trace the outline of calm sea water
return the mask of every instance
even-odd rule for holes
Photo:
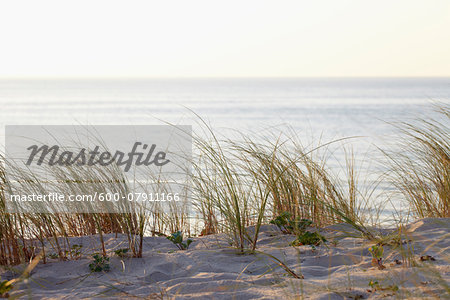
[[[194,124],[198,120],[190,110],[194,111],[222,133],[233,132],[226,129],[237,129],[243,131],[262,131],[271,126],[291,126],[301,138],[309,141],[319,137],[324,141],[350,136],[363,136],[351,142],[357,153],[357,158],[366,160],[373,153],[367,150],[374,143],[381,147],[390,139],[394,129],[387,122],[407,121],[413,118],[435,116],[431,104],[437,101],[450,103],[450,78],[374,78],[370,79],[159,79],[135,80],[0,80],[0,125],[2,138],[4,124],[160,124],[162,120],[173,123]],[[383,190],[388,188],[388,184],[380,186]],[[342,157],[338,150],[336,157]],[[340,162],[336,159],[335,166]]]
[[[450,78],[416,79],[396,78],[392,79],[249,79],[119,80],[0,80],[0,124],[74,124],[78,123],[101,124],[139,124],[158,123],[157,119],[175,122],[182,122],[184,118],[192,116],[185,107],[193,110],[216,126],[236,128],[249,128],[286,123],[301,131],[310,130],[342,135],[372,135],[383,134],[386,128],[381,121],[399,120],[426,113],[432,101],[450,101]]]

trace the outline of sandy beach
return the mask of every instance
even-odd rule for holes
[[[78,260],[62,261],[51,259],[45,264],[40,263],[10,296],[21,295],[35,299],[113,298],[176,299],[311,299],[422,298],[445,298],[450,280],[450,229],[448,219],[429,218],[415,222],[406,227],[402,235],[403,249],[414,249],[407,260],[403,257],[397,245],[386,245],[383,264],[387,269],[381,270],[371,265],[371,255],[368,250],[372,243],[362,238],[351,237],[359,234],[344,223],[323,228],[321,232],[329,242],[313,249],[309,246],[294,247],[289,245],[295,236],[281,233],[275,225],[263,225],[258,243],[257,253],[238,255],[229,245],[225,235],[219,234],[193,238],[194,242],[188,250],[178,250],[166,237],[145,237],[143,258],[121,258],[114,254],[114,250],[126,246],[125,236],[105,235],[110,265],[110,272],[91,272],[88,266],[91,261],[90,254],[98,251],[98,237],[70,238],[70,243],[82,245],[81,256]],[[2,270],[1,275],[2,280],[17,277],[13,270],[19,271],[24,265]],[[303,279],[295,279],[270,256],[276,257]],[[415,267],[408,264],[409,258],[415,261]],[[393,230],[386,229],[382,232],[386,235]],[[369,286],[370,281],[378,283],[374,286]]]

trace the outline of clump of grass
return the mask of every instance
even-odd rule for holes
[[[414,214],[419,218],[432,217],[450,217],[450,121],[450,106],[443,104],[435,107],[442,117],[433,119],[419,119],[414,122],[406,122],[394,125],[399,129],[401,134],[396,145],[397,149],[393,151],[384,151],[388,159],[390,160],[393,177],[393,182],[402,195],[407,199]]]
[[[109,233],[122,233],[126,234],[133,257],[142,257],[143,237],[148,224],[149,208],[125,203],[113,209],[106,203],[101,207],[96,207],[96,213],[85,213],[84,210],[89,211],[93,209],[89,206],[85,207],[57,207],[61,210],[53,211],[51,207],[32,207],[31,211],[22,212],[19,206],[17,214],[8,214],[5,206],[7,194],[46,194],[50,191],[65,195],[87,195],[112,193],[126,196],[130,191],[129,184],[125,178],[123,172],[115,165],[85,169],[74,166],[52,167],[47,169],[53,180],[44,184],[38,179],[38,175],[11,165],[9,177],[14,183],[6,178],[4,158],[0,157],[0,212],[4,217],[0,222],[0,248],[6,251],[0,251],[0,264],[16,264],[31,259],[36,246],[29,243],[33,240],[38,240],[45,251],[44,245],[47,240],[54,249],[60,260],[65,260],[69,257],[79,259],[79,249],[70,249],[69,236],[99,235],[102,251],[102,255],[106,256],[106,249],[104,244],[103,235]],[[64,250],[63,244],[67,245],[70,250]],[[47,210],[48,213],[40,213]],[[118,213],[108,213],[114,211]]]
[[[282,139],[282,132],[278,138],[266,139],[264,144],[256,144],[249,136],[245,141],[244,145],[239,148],[247,156],[253,157],[249,165],[252,172],[260,183],[268,193],[269,205],[272,209],[272,214],[276,216],[283,213],[289,213],[294,220],[308,219],[319,227],[340,222],[347,222],[369,238],[373,238],[371,234],[365,227],[360,199],[356,199],[359,194],[355,171],[348,174],[351,185],[347,188],[339,179],[331,175],[327,165],[327,155],[319,154],[321,151],[327,153],[330,145],[340,142],[344,139],[323,143],[316,146],[305,147],[299,142],[294,133],[290,136]],[[361,202],[369,203],[371,199],[365,199]],[[354,165],[348,165],[350,170],[354,170]]]
[[[5,165],[6,163],[4,157],[0,154],[0,265],[13,265],[18,264],[30,258],[26,237],[30,225],[27,217],[19,214],[8,214],[6,206],[6,199],[7,193],[12,189],[6,176]]]
[[[284,231],[289,232],[294,223],[306,218],[319,226],[343,222],[349,223],[367,237],[373,240],[373,235],[365,228],[361,208],[358,204],[356,176],[355,172],[351,172],[352,180],[348,193],[345,192],[346,188],[326,170],[326,158],[316,158],[315,153],[326,148],[335,141],[307,149],[292,136],[286,136],[282,133],[274,137],[255,137],[242,134],[233,140],[226,138],[220,139],[205,123],[210,139],[196,137],[194,141],[199,154],[195,161],[193,170],[194,197],[203,217],[205,232],[222,230],[228,233],[233,245],[242,253],[246,249],[255,250],[261,225],[269,220],[271,216],[279,216],[284,213],[289,215],[292,220],[280,225]],[[246,226],[255,225],[251,231],[247,231]],[[221,228],[217,229],[219,223]]]
[[[50,191],[65,195],[86,195],[116,193],[125,197],[131,190],[130,184],[126,179],[121,169],[114,164],[107,167],[79,168],[75,166],[50,167],[47,171],[54,180],[44,183],[40,180],[38,175],[22,168],[17,168],[13,165],[8,167],[9,174],[7,179],[5,167],[8,162],[0,154],[0,265],[13,265],[28,261],[34,257],[39,246],[44,253],[43,262],[50,256],[45,255],[46,245],[50,245],[54,252],[51,256],[64,260],[69,258],[78,259],[81,254],[81,250],[70,246],[69,237],[76,236],[99,235],[102,255],[106,257],[106,249],[103,237],[107,233],[126,234],[130,251],[133,257],[141,257],[143,249],[143,237],[152,225],[151,231],[184,228],[188,219],[185,215],[187,208],[183,207],[183,213],[171,202],[170,212],[164,212],[162,208],[157,206],[132,205],[127,201],[112,210],[106,202],[103,207],[96,207],[96,213],[86,213],[82,210],[77,213],[77,207],[58,207],[59,211],[52,211],[52,207],[34,207],[30,210],[23,211],[21,207],[17,207],[17,213],[12,214],[7,211],[6,202],[8,195],[17,194],[48,194]],[[159,188],[164,189],[164,184],[160,184]],[[40,205],[38,202],[29,205]],[[138,187],[145,191],[146,187]],[[88,212],[91,207],[85,207]],[[147,174],[153,178],[154,174]],[[118,213],[109,213],[111,210]],[[47,210],[48,213],[40,213]]]
[[[255,231],[255,235],[251,237],[245,227],[250,225],[252,218],[249,216],[254,213],[258,216],[255,219],[257,224],[261,224],[265,206],[264,200],[260,201],[261,192],[253,178],[244,171],[243,166],[246,162],[240,163],[235,160],[239,154],[233,145],[230,141],[220,141],[210,128],[207,127],[211,136],[211,141],[198,137],[193,140],[200,153],[193,164],[193,171],[192,178],[194,198],[204,217],[204,224],[214,230],[216,215],[223,218],[223,222],[216,222],[221,224],[222,228],[219,228],[228,234],[234,246],[242,253],[250,245],[256,244],[255,236],[257,237],[258,229]]]

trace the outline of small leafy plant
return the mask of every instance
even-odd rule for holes
[[[292,215],[288,212],[283,212],[274,219],[270,221],[270,223],[275,225],[285,234],[303,232],[307,229],[306,228],[312,225],[312,221],[307,219],[296,218],[296,220],[292,219]]]
[[[297,231],[301,232],[305,231],[308,227],[312,225],[314,223],[311,220],[307,219],[296,219],[298,220],[294,221],[294,225],[296,225],[295,227]]]
[[[71,257],[76,260],[81,258],[82,252],[81,254],[82,245],[75,244],[73,245],[72,246],[70,252]]]
[[[292,246],[311,245],[315,250],[315,246],[319,246],[321,243],[325,243],[327,241],[325,237],[319,233],[317,232],[311,232],[307,231],[300,234],[297,237],[291,244]]]
[[[382,263],[382,259],[384,251],[383,246],[380,244],[378,244],[373,246],[368,249],[372,256],[372,266],[376,267],[380,270],[382,270],[386,268]]]
[[[382,258],[384,251],[383,246],[381,245],[374,245],[368,249],[370,253],[371,253],[374,258],[378,259],[382,259]]]
[[[92,255],[92,256],[94,260],[93,262],[89,264],[89,267],[92,272],[106,272],[110,271],[109,258],[103,256],[98,253],[96,253]]]
[[[191,239],[187,239],[186,242],[183,242],[183,236],[181,232],[182,231],[178,231],[174,233],[173,233],[169,236],[167,236],[167,240],[168,239],[173,243],[181,250],[185,250],[189,248],[189,245],[194,241]]]
[[[291,230],[289,223],[291,217],[290,213],[286,212],[283,212],[274,219],[270,221],[270,223],[276,225],[282,232],[286,234],[291,233],[290,228]]]
[[[396,292],[399,290],[398,286],[396,285],[383,286],[377,281],[371,280],[368,285],[371,289],[368,290],[368,292],[383,291],[391,291],[395,293]]]
[[[129,250],[128,248],[120,248],[122,249],[118,249],[113,252],[119,257],[122,258],[126,257]]]
[[[327,242],[326,238],[318,232],[310,232],[305,230],[314,223],[308,219],[295,218],[297,219],[293,220],[291,214],[287,212],[284,212],[278,216],[274,219],[269,222],[275,225],[285,234],[295,233],[298,237],[290,243],[293,246],[310,245],[315,251],[315,247],[323,243]]]

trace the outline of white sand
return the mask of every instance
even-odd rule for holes
[[[114,298],[120,299],[132,297],[152,299],[186,299],[190,298],[217,299],[279,299],[300,298],[327,299],[392,297],[448,297],[443,288],[450,282],[450,240],[449,219],[425,219],[408,226],[407,240],[411,240],[417,261],[421,255],[430,255],[437,260],[422,263],[422,267],[408,267],[394,264],[394,259],[402,259],[390,246],[384,246],[386,270],[379,270],[371,266],[371,256],[367,249],[372,244],[363,239],[350,237],[339,230],[354,232],[348,225],[330,226],[321,231],[328,239],[337,241],[337,247],[330,242],[314,251],[308,246],[295,247],[288,246],[295,236],[281,234],[275,226],[263,226],[258,243],[258,250],[277,257],[298,274],[303,274],[304,280],[292,278],[270,258],[263,254],[237,255],[235,250],[230,248],[225,235],[221,234],[195,238],[189,250],[180,251],[164,237],[145,237],[143,258],[119,258],[112,253],[114,249],[128,247],[125,238],[120,236],[116,239],[114,235],[106,235],[107,246],[111,254],[111,271],[107,273],[93,273],[89,272],[90,254],[99,250],[98,237],[71,238],[71,244],[83,244],[84,255],[80,260],[66,261],[49,260],[47,264],[40,263],[33,271],[29,280],[21,284],[11,295],[22,293],[35,299]],[[369,292],[369,280],[377,280],[383,288],[394,284],[400,288],[396,293],[389,289]],[[2,270],[1,274],[2,280],[14,277],[12,271]]]

